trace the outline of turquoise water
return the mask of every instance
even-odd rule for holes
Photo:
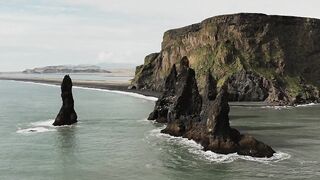
[[[74,88],[75,108],[78,114],[79,120],[78,125],[55,128],[50,125],[61,107],[60,87],[10,81],[0,81],[0,179],[97,179],[120,180],[126,179],[147,180],[157,180],[234,179],[320,179],[320,128],[320,105],[281,109],[281,110],[255,104],[234,103],[231,108],[231,125],[244,133],[249,133],[273,147],[278,153],[272,159],[258,159],[235,155],[220,155],[209,152],[203,152],[199,146],[191,141],[160,134],[160,130],[164,126],[144,120],[152,109],[155,101],[121,94],[89,89]]]

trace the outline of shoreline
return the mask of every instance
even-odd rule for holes
[[[73,80],[73,85],[76,86],[86,88],[92,88],[104,90],[116,91],[120,91],[134,93],[140,94],[145,96],[149,96],[158,98],[162,95],[160,94],[162,93],[148,90],[146,90],[128,89],[130,83],[124,83],[118,82],[120,83],[114,82],[110,83],[106,82],[90,81],[85,81]],[[22,78],[4,77],[0,77],[0,80],[9,80],[25,82],[42,83],[47,84],[56,85],[60,86],[62,81],[62,80],[51,79],[47,79],[27,78]]]
[[[151,97],[160,98],[162,94],[161,92],[157,92],[148,90],[130,89],[127,88],[131,85],[128,81],[127,83],[121,82],[101,82],[97,81],[79,80],[73,80],[73,85],[78,87],[87,88],[91,88],[103,90],[118,91],[138,94]],[[297,107],[301,107],[317,105],[320,103],[311,103],[292,105],[294,106],[286,105],[282,105],[284,106],[279,105],[269,104],[263,101],[252,102],[248,101],[239,102],[235,101],[230,101],[230,106],[252,107],[271,108],[279,110],[281,109],[285,109]],[[60,86],[62,81],[63,80],[53,79],[47,79],[29,78],[25,78],[5,77],[0,77],[0,80],[8,80],[24,82],[41,83],[51,85],[55,85]],[[249,105],[246,103],[250,103]]]

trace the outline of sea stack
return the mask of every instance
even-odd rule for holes
[[[61,108],[53,124],[55,126],[71,125],[72,124],[77,123],[77,115],[74,109],[74,101],[72,93],[72,81],[69,75],[65,75],[61,85],[61,96],[63,103]]]
[[[189,62],[187,57],[183,57],[177,67],[174,64],[169,75],[166,80],[165,87],[165,91],[162,96],[156,103],[155,109],[149,116],[148,120],[155,120],[161,123],[165,123],[178,118],[183,116],[184,117],[194,116],[198,115],[201,111],[202,100],[200,95],[198,91],[197,84],[195,78],[195,74],[194,70],[189,67]]]
[[[193,140],[202,145],[204,149],[223,154],[235,153],[256,157],[271,157],[275,152],[271,147],[263,143],[248,135],[243,135],[237,130],[230,127],[228,113],[229,115],[230,108],[228,102],[228,82],[227,82],[219,88],[216,87],[216,82],[211,75],[209,70],[206,80],[208,87],[204,91],[206,94],[202,100],[198,90],[197,83],[194,70],[189,67],[188,59],[187,57],[183,57],[177,69],[175,64],[174,65],[166,81],[166,89],[162,97],[157,102],[154,110],[149,117],[149,119],[159,122],[166,122],[168,126],[160,132],[174,136],[183,137]]]

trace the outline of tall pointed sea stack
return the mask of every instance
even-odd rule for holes
[[[149,116],[148,120],[155,120],[158,122],[163,123],[168,122],[173,119],[178,119],[181,117],[187,117],[196,115],[200,114],[202,102],[201,97],[198,91],[197,84],[195,78],[195,74],[194,70],[189,67],[189,62],[187,57],[183,57],[177,67],[174,64],[169,75],[166,80],[165,87],[165,91],[162,96],[156,103],[155,109]]]
[[[72,81],[69,75],[66,75],[63,80],[62,84],[61,85],[61,96],[63,103],[59,113],[56,118],[54,123],[52,124],[55,126],[70,125],[76,123],[77,123],[77,115],[74,109],[74,101],[72,93]]]

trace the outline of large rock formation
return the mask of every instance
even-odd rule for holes
[[[174,119],[181,116],[191,116],[196,115],[200,113],[201,109],[202,102],[201,101],[201,97],[198,91],[197,84],[195,78],[195,73],[193,69],[189,68],[189,61],[185,56],[180,62],[178,72],[175,64],[173,66],[169,75],[166,79],[165,86],[165,91],[163,95],[156,103],[155,109],[149,116],[148,120],[155,120],[158,122],[166,122],[171,119]]]
[[[240,155],[246,155],[256,157],[271,157],[275,152],[271,147],[257,140],[249,135],[242,135],[239,131],[235,129],[230,127],[228,114],[230,110],[228,103],[228,98],[227,85],[223,86],[219,93],[214,101],[209,101],[207,112],[207,119],[202,119],[203,122],[186,132],[183,136],[189,139],[192,139],[200,143],[204,148],[204,150],[210,150],[214,152],[225,154],[232,153],[237,153]]]
[[[77,115],[74,109],[74,101],[72,93],[72,81],[68,74],[66,75],[63,80],[62,84],[61,85],[61,96],[63,103],[61,108],[53,124],[55,126],[70,125],[76,123],[77,123]]]
[[[135,77],[132,83],[139,89],[149,89],[163,92],[165,89],[165,78],[170,72],[170,68],[179,61],[182,57],[187,56],[190,61],[190,65],[195,71],[200,93],[203,97],[206,85],[206,77],[209,71],[217,82],[217,86],[221,87],[227,79],[231,79],[228,84],[230,96],[230,100],[239,101],[261,101],[265,100],[271,103],[283,105],[315,102],[319,102],[320,74],[320,20],[309,18],[278,16],[272,16],[261,14],[235,14],[213,17],[205,20],[200,23],[165,32],[160,53],[155,53],[146,57],[144,65],[137,67]]]
[[[199,94],[194,71],[188,65],[188,61],[186,57],[183,57],[180,63],[180,69],[178,73],[176,71],[176,66],[174,65],[166,81],[166,89],[163,96],[157,102],[153,113],[151,113],[151,117],[159,122],[167,122],[167,127],[160,132],[176,136],[180,136],[194,140],[199,143],[204,147],[204,150],[210,150],[214,152],[225,154],[232,153],[237,153],[241,155],[247,155],[257,157],[271,157],[275,152],[272,148],[248,135],[241,135],[237,130],[230,127],[228,114],[230,109],[228,103],[228,87],[227,83],[219,89],[220,91],[217,96],[214,79],[209,73],[206,79],[207,85],[203,102],[203,107],[200,94]],[[170,88],[167,86],[170,81]]]

